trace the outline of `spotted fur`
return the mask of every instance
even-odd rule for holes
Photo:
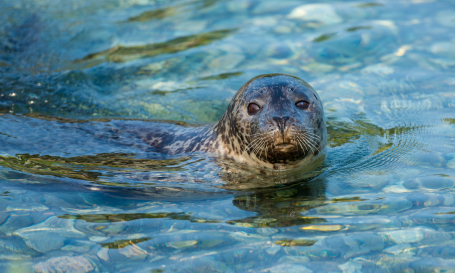
[[[301,79],[286,74],[266,74],[254,78],[247,82],[235,95],[219,122],[211,126],[193,127],[186,127],[173,124],[162,123],[158,126],[144,130],[140,134],[141,138],[159,152],[167,154],[174,154],[201,151],[224,156],[254,166],[273,169],[280,169],[293,168],[303,165],[319,155],[327,144],[327,135],[323,107],[318,95],[310,85]],[[261,108],[258,113],[252,115],[248,113],[248,106],[252,102],[258,104]],[[308,109],[299,109],[295,103],[302,100],[309,103]]]

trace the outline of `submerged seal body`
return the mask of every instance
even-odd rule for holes
[[[173,124],[161,124],[152,130],[148,129],[141,132],[140,137],[158,152],[169,154],[174,154],[201,151],[215,154],[257,167],[275,169],[287,169],[301,166],[309,162],[320,154],[327,144],[327,133],[322,103],[313,88],[306,82],[296,77],[283,74],[267,74],[255,77],[243,85],[236,94],[218,123],[210,126],[194,127],[186,127]]]

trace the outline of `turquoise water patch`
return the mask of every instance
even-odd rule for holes
[[[444,272],[455,268],[455,89],[455,3],[448,1],[280,1],[239,1],[193,0],[187,1],[123,0],[109,1],[61,0],[1,1],[0,48],[0,272]],[[196,126],[215,122],[221,117],[234,94],[249,79],[265,73],[288,73],[308,81],[317,91],[324,104],[327,123],[329,145],[323,164],[309,173],[299,170],[281,172],[250,169],[234,162],[200,153],[168,156],[158,153],[123,128],[153,128],[157,119],[187,126]]]

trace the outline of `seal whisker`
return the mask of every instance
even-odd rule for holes
[[[266,142],[268,141],[264,141],[262,144],[262,147],[260,151],[259,155],[263,155],[261,154],[263,153],[266,146]]]
[[[265,156],[267,159],[267,155],[268,145],[267,140],[266,138],[263,144],[263,147],[261,151],[261,155],[264,150],[265,152]],[[269,136],[269,134],[267,134],[267,139]]]
[[[313,144],[317,151],[319,152],[319,149],[317,147],[319,144],[317,141],[311,138],[307,138],[309,142]]]
[[[245,149],[244,154],[248,149],[252,150],[252,152],[256,154],[257,153],[257,149],[259,149],[260,145],[262,145],[267,140],[268,136],[267,133],[266,135],[260,138],[258,138],[252,141]],[[243,153],[242,154],[243,156]]]
[[[311,149],[313,151],[314,151],[313,146],[309,143],[308,138],[303,138],[302,136],[301,140],[305,143],[307,147]]]
[[[259,152],[261,147],[260,147],[266,140],[267,139],[263,139],[262,141],[258,143],[256,147],[253,151],[253,153],[255,153],[258,158],[260,154],[258,156],[257,152]]]
[[[317,147],[317,143],[313,140],[310,138],[305,139],[309,142],[312,147],[312,148],[313,153],[315,148],[319,153],[319,149]]]
[[[304,140],[306,139],[301,136],[299,136],[300,138],[300,140],[306,148],[305,151],[309,151],[310,147],[311,148],[307,141]]]
[[[315,138],[319,140],[320,140],[320,136],[319,136],[315,134],[307,133],[303,133],[306,135],[311,138]]]
[[[320,136],[310,131],[305,128],[306,129],[302,130],[303,133],[308,135],[310,136],[314,136],[320,138]]]
[[[304,148],[300,139],[297,137],[298,143],[302,150],[302,152],[304,152],[308,149],[304,149]]]
[[[318,135],[308,130],[304,130],[302,131],[306,134],[318,136]]]
[[[242,154],[242,155],[248,150],[252,148],[260,141],[266,138],[266,136],[262,137],[264,138],[258,138],[254,140],[247,146]]]
[[[257,143],[263,139],[265,138],[260,138],[253,140],[245,149],[245,151],[249,149],[254,147]]]
[[[317,135],[312,133],[305,132],[302,134],[306,137],[304,138],[310,139],[314,142],[316,142],[321,140],[320,136]]]
[[[298,135],[296,133],[295,135],[295,130],[293,129],[291,129],[291,131],[293,134],[293,139],[294,143],[298,144],[297,148],[298,146],[299,148],[299,145],[302,150],[302,152],[306,151],[303,149],[303,147],[298,139]],[[297,141],[296,139],[297,137]]]

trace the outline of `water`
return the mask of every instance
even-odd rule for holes
[[[181,1],[124,0],[108,1],[66,0],[2,1],[0,5],[0,214],[0,272],[15,272],[269,272],[452,272],[455,267],[455,73],[455,2],[426,0],[380,1],[229,1],[203,0]],[[142,128],[153,127],[152,119],[182,121],[191,126],[218,121],[238,87],[251,78],[263,73],[286,73],[300,77],[315,87],[324,103],[330,140],[325,164],[307,177],[295,172],[255,173],[251,170],[232,172],[239,166],[200,153],[168,156],[158,154],[132,136],[116,129],[125,124]]]

